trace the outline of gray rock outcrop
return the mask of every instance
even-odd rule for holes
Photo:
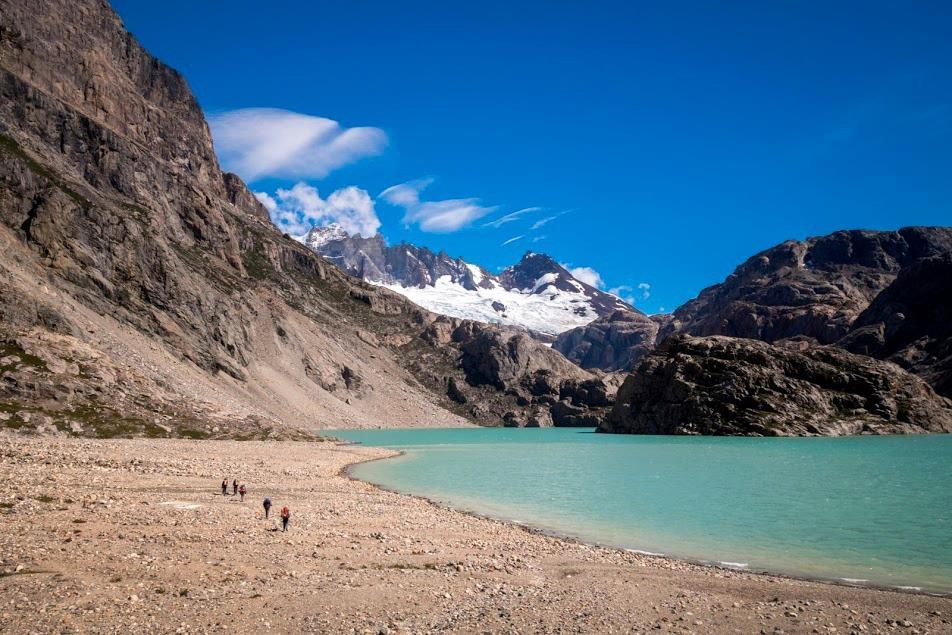
[[[618,311],[594,321],[585,326],[567,331],[559,335],[553,344],[553,348],[560,352],[571,361],[586,369],[601,369],[607,371],[626,371],[634,367],[637,361],[654,349],[658,332],[664,319],[653,316],[649,317],[638,311],[631,311]]]

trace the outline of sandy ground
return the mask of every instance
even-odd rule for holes
[[[339,474],[349,463],[387,455],[382,450],[330,443],[236,442],[167,440],[97,441],[0,435],[0,630],[6,632],[325,632],[390,633],[451,631],[480,633],[705,632],[770,633],[780,632],[927,633],[952,632],[952,599],[807,582],[710,568],[585,545],[533,533],[519,527],[443,509],[421,499],[382,491]],[[281,534],[276,520],[264,520],[260,502],[265,495],[292,510],[291,531]],[[220,494],[221,478],[236,478],[251,490],[245,502]]]

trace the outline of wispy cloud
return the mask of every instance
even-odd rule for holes
[[[559,213],[540,219],[534,223],[530,226],[530,231],[533,231],[542,227],[552,221],[571,212],[572,210],[566,210]]]
[[[433,179],[421,179],[393,186],[380,193],[379,198],[392,205],[404,208],[405,212],[403,219],[404,225],[417,224],[422,231],[437,233],[447,233],[456,231],[467,226],[476,220],[494,211],[496,207],[482,205],[479,199],[473,198],[422,201],[419,193],[431,183]]]
[[[273,222],[284,231],[296,235],[304,234],[314,226],[322,226],[333,222],[339,224],[349,233],[370,237],[376,233],[381,224],[375,210],[374,202],[366,191],[352,186],[336,190],[325,199],[320,196],[318,190],[305,182],[299,182],[290,189],[278,189],[273,196],[263,192],[254,192],[255,196],[268,210]]]
[[[525,235],[519,235],[508,239],[501,243],[501,246],[505,246],[512,243],[522,239]]]
[[[381,129],[370,127],[344,128],[335,120],[278,109],[264,108],[247,108],[211,115],[209,119],[216,150],[224,169],[236,173],[249,182],[266,177],[289,178],[321,178],[336,169],[365,157],[380,154],[387,143],[387,136]]]
[[[651,292],[650,294],[651,287],[650,283],[642,282],[637,285],[637,289],[641,291],[641,295],[642,299],[646,299],[650,298]]]
[[[482,226],[487,227],[498,228],[505,224],[516,221],[526,215],[536,212],[541,211],[542,208],[538,207],[528,207],[504,215],[492,221],[486,223]]]

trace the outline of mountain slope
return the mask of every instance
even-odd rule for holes
[[[347,276],[298,243],[282,236],[238,177],[220,172],[204,117],[182,77],[143,50],[104,1],[0,0],[0,395],[0,420],[6,427],[62,433],[110,435],[293,436],[318,427],[382,425],[460,425],[472,418],[491,425],[532,405],[515,395],[517,384],[534,381],[526,372],[513,374],[487,388],[480,385],[465,405],[451,399],[451,385],[468,386],[463,364],[479,365],[479,356],[506,356],[492,347],[464,350],[467,339],[479,335],[476,326],[446,342],[423,338],[437,317],[399,296]],[[564,383],[599,379],[573,371],[571,378],[553,377],[547,391],[531,397],[587,407],[583,396],[558,393]],[[523,346],[539,359],[538,368],[558,365],[558,354],[532,341]]]
[[[579,280],[563,267],[544,254],[527,253],[518,263],[495,276],[482,267],[407,243],[389,246],[380,235],[369,238],[348,235],[336,225],[313,228],[300,240],[348,273],[406,296],[422,307],[444,315],[489,323],[523,328],[541,339],[550,340],[560,333],[618,311],[638,311],[619,299]]]
[[[654,345],[673,334],[706,335],[724,335],[772,342],[793,337],[808,337],[825,344],[837,343],[841,338],[858,339],[848,334],[865,324],[860,315],[906,271],[929,259],[952,255],[952,228],[932,227],[908,227],[890,233],[860,230],[843,231],[802,241],[788,241],[755,255],[739,266],[725,280],[702,291],[697,298],[686,303],[670,315],[651,317],[660,325]],[[616,325],[610,316],[561,335],[555,343],[557,349],[586,368],[619,369],[630,368],[653,344],[648,341],[652,326],[644,321],[633,340],[632,318],[626,317]],[[933,294],[931,302],[938,305],[949,304],[940,295]],[[894,353],[873,353],[882,347],[865,349],[878,358]],[[942,276],[933,273],[932,283],[923,280],[925,290]],[[861,344],[850,344],[848,348],[857,352],[865,352]],[[904,337],[913,337],[908,324]],[[918,293],[911,284],[906,293]]]
[[[922,259],[952,252],[952,228],[909,227],[892,232],[858,230],[844,231],[800,241],[788,241],[755,255],[739,266],[725,281],[703,290],[697,297],[678,308],[661,334],[661,339],[674,332],[694,335],[723,335],[756,339],[769,342],[796,336],[811,337],[822,343],[832,343],[847,333],[852,323],[879,293],[892,283],[902,269]]]

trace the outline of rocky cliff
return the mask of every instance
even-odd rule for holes
[[[952,398],[952,253],[923,259],[903,269],[892,283],[878,295],[853,323],[849,333],[836,344],[853,352],[891,361],[923,377],[941,394]]]
[[[913,265],[923,259],[952,253],[952,228],[931,228],[909,227],[892,232],[881,232],[857,230],[843,231],[803,241],[788,241],[755,255],[742,264],[723,282],[703,290],[697,298],[679,307],[660,334],[660,339],[674,333],[694,335],[722,335],[755,339],[770,342],[796,336],[811,337],[824,344],[835,342],[849,331],[854,321],[876,296],[892,283],[903,268]]]
[[[479,423],[501,423],[507,412],[521,413],[520,399],[503,378],[462,405],[452,397],[468,386],[469,371],[494,350],[424,337],[437,317],[392,293],[347,276],[298,243],[281,235],[238,177],[220,172],[203,115],[183,78],[142,49],[107,4],[97,0],[0,0],[0,389],[0,419],[6,427],[61,433],[111,435],[294,436],[317,427],[381,425],[454,425],[479,416]],[[477,410],[483,398],[492,400],[492,407]],[[595,396],[591,407],[605,407]]]
[[[952,397],[952,365],[948,326],[952,308],[952,295],[948,291],[948,263],[952,255],[952,227],[911,227],[892,232],[842,231],[804,241],[788,241],[751,257],[723,282],[708,288],[670,315],[645,317],[628,315],[610,316],[561,334],[553,346],[584,367],[611,370],[631,370],[640,358],[671,334],[723,335],[774,342],[789,338],[808,338],[820,344],[833,344],[858,353],[892,361],[925,378],[941,393]]]
[[[937,432],[952,432],[952,402],[936,394],[926,382],[893,364],[850,353],[834,347],[791,343],[777,345],[741,338],[671,336],[652,354],[644,358],[619,390],[615,407],[598,428],[602,431],[647,434],[751,435],[762,436],[877,434]]]
[[[584,326],[559,334],[552,346],[570,360],[585,369],[601,369],[607,371],[627,371],[633,368],[640,359],[655,348],[658,331],[665,322],[665,316],[647,316],[642,313],[633,311],[617,311],[607,316],[602,317]]]
[[[591,374],[574,365],[557,352],[539,344],[520,329],[501,329],[470,321],[464,321],[442,316],[428,326],[422,338],[439,348],[454,344],[461,351],[460,364],[465,374],[464,382],[452,377],[447,384],[449,397],[469,410],[469,414],[477,420],[502,418],[504,425],[537,427],[596,426],[612,405],[621,378],[616,375]],[[419,370],[425,374],[429,369],[425,366]]]

